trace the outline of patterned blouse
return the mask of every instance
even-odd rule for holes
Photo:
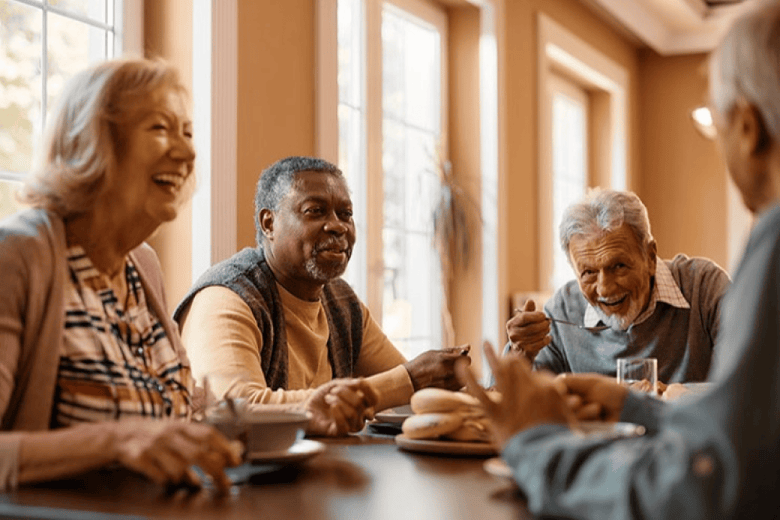
[[[158,417],[189,418],[191,413],[191,377],[189,368],[182,365],[161,324],[147,304],[139,275],[129,258],[125,262],[127,297],[125,302],[118,301],[107,276],[98,271],[80,246],[71,246],[67,252],[69,279],[65,289],[65,329],[59,367],[51,427],[61,427],[78,423],[118,419],[122,417]]]

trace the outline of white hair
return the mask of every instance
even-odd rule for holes
[[[771,2],[761,2],[735,22],[711,57],[710,78],[710,89],[714,107],[720,114],[725,116],[731,111],[738,99],[743,98],[757,109],[768,132],[773,139],[780,139],[780,3],[775,0]]]
[[[569,259],[569,245],[572,238],[578,235],[591,236],[607,231],[613,231],[625,224],[630,228],[637,239],[637,243],[643,246],[653,241],[649,220],[646,208],[637,195],[632,192],[594,188],[588,192],[582,200],[566,208],[559,226],[560,244],[565,254]]]

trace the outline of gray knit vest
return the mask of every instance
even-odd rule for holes
[[[261,334],[263,343],[260,354],[261,365],[268,387],[275,389],[287,389],[288,375],[288,350],[283,307],[273,274],[265,259],[262,248],[245,248],[240,252],[208,269],[196,282],[174,311],[174,319],[181,325],[181,318],[195,296],[201,289],[211,286],[224,286],[235,292],[247,303],[253,314]],[[362,342],[363,314],[358,297],[346,282],[339,278],[326,283],[323,289],[321,299],[327,317],[329,336],[327,344],[333,377],[353,377]]]

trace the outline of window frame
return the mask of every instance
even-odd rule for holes
[[[43,13],[50,12],[93,27],[113,32],[113,57],[125,54],[141,54],[143,38],[143,0],[106,0],[113,3],[114,25],[109,25],[89,19],[72,12],[50,5],[45,0],[9,0],[13,2],[23,4],[27,6],[40,9]],[[41,128],[45,128],[47,107],[47,93],[46,80],[48,76],[46,54],[42,56],[41,74],[44,79],[42,85],[42,90]],[[30,172],[16,172],[0,169],[0,182],[24,182]],[[43,23],[41,48],[46,49],[47,38],[45,17],[42,17]],[[112,58],[108,55],[105,59]]]
[[[594,162],[589,163],[589,186],[597,185],[618,190],[632,189],[633,179],[629,176],[630,152],[627,139],[628,117],[627,97],[629,78],[627,70],[544,14],[538,13],[538,88],[539,114],[538,129],[539,133],[538,206],[539,225],[538,288],[543,291],[552,291],[553,257],[555,245],[552,230],[560,223],[553,223],[552,148],[552,109],[548,86],[555,70],[561,71],[587,89],[604,95],[608,101],[597,104],[601,109],[587,128],[608,127],[604,141],[596,153],[588,154],[593,157],[606,157],[604,161],[594,166]]]

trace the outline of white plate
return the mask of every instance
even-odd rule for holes
[[[260,452],[247,454],[247,460],[254,464],[277,465],[286,465],[301,462],[321,453],[325,450],[325,445],[318,441],[307,439],[303,439],[294,443],[288,450],[284,450],[271,452]]]
[[[487,460],[483,463],[483,469],[490,474],[497,477],[511,479],[513,476],[511,469],[501,457],[494,457]]]
[[[491,456],[495,455],[499,452],[492,443],[482,442],[464,442],[448,440],[418,439],[410,439],[404,434],[400,434],[395,437],[396,444],[403,449],[416,452],[458,455],[481,456]]]
[[[413,413],[408,405],[399,407],[387,409],[375,414],[375,421],[383,423],[402,424],[406,418],[410,417]]]

